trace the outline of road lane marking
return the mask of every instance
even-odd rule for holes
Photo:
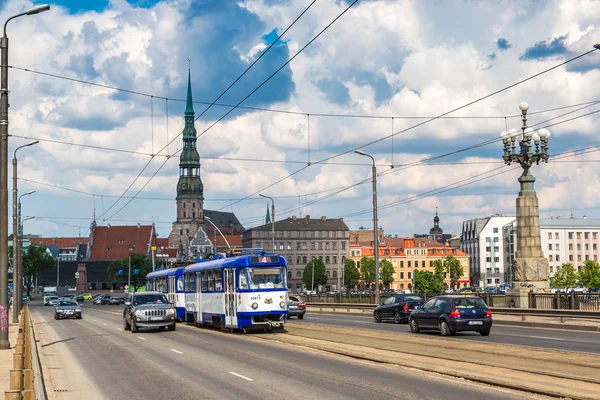
[[[136,337],[141,340],[147,340],[145,338],[138,336]]]
[[[566,339],[561,338],[546,337],[542,336],[524,336],[527,337],[536,339],[551,340],[555,340],[562,341]]]
[[[253,381],[253,379],[247,377],[236,373],[234,372],[229,372],[229,374],[233,375],[246,380],[249,381]]]
[[[175,349],[170,349],[171,351],[176,353],[178,354],[182,354],[184,353]]]
[[[105,326],[108,324],[104,323],[102,324]]]
[[[122,331],[122,328],[118,328],[119,331]]]

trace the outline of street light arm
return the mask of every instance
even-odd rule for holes
[[[21,198],[25,196],[30,195],[36,193],[35,189],[34,191],[31,191],[23,194],[19,196],[18,202],[20,203],[21,202]]]
[[[12,158],[16,159],[16,154],[19,149],[30,146],[34,145],[39,143],[39,140],[17,147],[14,151],[14,157]]]
[[[8,22],[12,20],[13,19],[26,15],[27,15],[27,12],[25,12],[13,16],[7,19],[4,25],[3,34],[3,38],[7,38],[7,35],[6,30]]]
[[[361,151],[357,150],[353,151],[357,154],[369,157],[372,159],[373,165],[374,166],[375,166],[375,162],[374,158],[370,155]]]
[[[231,250],[232,250],[230,245],[224,234],[221,231],[210,219],[209,217],[205,216],[204,218],[219,232],[225,241],[230,251]],[[215,242],[215,251],[217,247]]]

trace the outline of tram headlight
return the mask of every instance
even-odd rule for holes
[[[256,310],[258,307],[258,303],[254,302],[253,304],[252,302],[252,306],[251,304],[252,309]]]
[[[279,303],[280,307],[280,308],[284,309],[286,305],[284,301],[282,301]]]

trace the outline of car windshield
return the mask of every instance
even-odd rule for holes
[[[143,294],[134,296],[133,303],[134,305],[153,304],[168,304],[168,301],[165,295],[161,294]]]
[[[279,288],[285,288],[284,284],[283,271],[281,267],[263,268],[257,268],[250,267],[240,270],[240,289],[247,289],[249,284],[249,289]]]
[[[48,299],[51,300],[58,300],[58,297],[56,296],[49,296]]]
[[[76,302],[72,301],[60,301],[59,304],[59,306],[64,307],[74,306],[78,306],[78,304]]]
[[[464,298],[460,299],[455,299],[454,304],[455,308],[459,309],[463,308],[472,309],[486,309],[488,308],[484,301],[482,299],[478,298]]]
[[[404,301],[422,301],[423,299],[421,297],[412,295],[413,296],[404,296]]]

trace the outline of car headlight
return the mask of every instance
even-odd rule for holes
[[[133,313],[137,316],[141,315],[141,311],[139,310],[137,310]]]
[[[81,312],[81,309],[77,308],[79,309],[74,310],[77,312]]]
[[[281,301],[279,304],[281,309],[285,308],[286,305],[285,302]]]
[[[168,314],[173,315],[171,314],[175,314],[175,310],[176,309],[172,308],[168,310]]]
[[[254,302],[253,304],[252,302],[252,306],[251,304],[252,309],[256,310],[258,307],[258,303]]]
[[[62,309],[58,309],[55,311],[59,312],[63,312],[63,310]]]

